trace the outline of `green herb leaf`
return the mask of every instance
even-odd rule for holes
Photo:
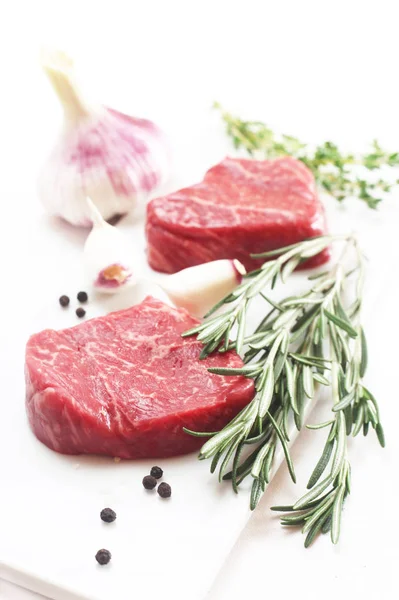
[[[333,314],[327,310],[323,310],[328,319],[334,323],[336,325],[348,333],[350,337],[354,338],[357,337],[357,333],[355,329],[348,323],[336,315]]]
[[[226,127],[226,131],[236,149],[245,149],[250,156],[273,158],[284,156],[291,156],[303,162],[313,173],[319,187],[340,202],[350,197],[355,197],[362,201],[370,208],[375,210],[381,201],[384,194],[392,189],[394,185],[382,179],[376,180],[367,178],[363,179],[356,176],[356,167],[360,166],[370,171],[375,171],[385,167],[397,167],[399,163],[399,152],[386,152],[375,140],[371,146],[371,151],[365,154],[355,155],[341,151],[339,147],[331,141],[327,141],[314,148],[292,136],[284,134],[278,136],[264,123],[257,121],[244,121],[222,109],[217,103],[216,108],[220,111]],[[277,249],[269,253],[262,253],[254,256],[258,257],[268,257],[277,255],[283,251]],[[291,246],[287,247],[282,250],[287,251]]]
[[[360,328],[361,344],[361,355],[360,372],[360,376],[363,378],[365,374],[367,368],[368,358],[367,343],[365,335],[363,328]]]
[[[333,508],[331,528],[331,538],[333,543],[336,544],[338,541],[340,533],[341,518],[345,489],[342,485],[338,491],[334,504]]]
[[[307,488],[310,489],[315,485],[325,470],[327,466],[331,456],[334,445],[334,443],[328,440],[327,440],[322,454],[311,476],[307,485]]]

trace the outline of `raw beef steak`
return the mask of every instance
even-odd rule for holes
[[[62,331],[46,330],[32,336],[28,342],[26,354],[27,412],[30,424],[37,437],[49,447],[59,452],[68,454],[91,453],[126,458],[163,457],[187,453],[199,448],[205,440],[188,435],[183,430],[184,426],[194,430],[207,431],[219,430],[249,402],[253,395],[253,381],[242,377],[226,377],[210,374],[206,368],[217,365],[233,367],[243,364],[237,353],[217,354],[201,362],[198,357],[202,346],[195,338],[182,338],[180,334],[199,322],[183,310],[178,310],[148,296],[140,305],[95,319]]]
[[[256,268],[264,261],[250,259],[250,254],[262,252],[294,243],[309,237],[321,235],[326,231],[324,210],[317,196],[314,178],[309,169],[301,162],[289,157],[259,161],[248,159],[237,159],[227,158],[207,172],[202,182],[166,196],[152,200],[148,205],[146,230],[148,245],[148,260],[153,269],[164,272],[172,273],[191,266],[218,259],[235,258],[242,262],[248,270]],[[316,266],[328,260],[329,252],[325,251],[307,262],[305,266]]]

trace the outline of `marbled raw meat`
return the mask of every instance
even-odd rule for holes
[[[32,336],[28,342],[26,351],[27,413],[32,430],[41,441],[54,450],[67,454],[91,453],[124,458],[163,457],[182,454],[198,449],[205,440],[188,435],[183,430],[184,426],[194,430],[211,431],[219,430],[249,402],[253,395],[253,381],[242,377],[227,377],[210,374],[207,369],[211,366],[238,367],[243,364],[237,353],[216,354],[200,362],[199,357],[202,345],[195,337],[182,338],[180,334],[199,322],[182,309],[175,309],[149,296],[144,302],[131,308],[91,320],[62,331],[46,330]]]
[[[257,268],[264,261],[251,259],[250,254],[263,252],[301,241],[307,238],[321,235],[326,232],[324,209],[317,195],[314,177],[311,172],[302,162],[290,157],[285,157],[272,160],[260,160],[227,158],[207,172],[202,182],[166,196],[154,199],[148,204],[146,232],[148,245],[148,262],[153,269],[164,272],[172,273],[191,266],[218,259],[235,258],[242,262],[248,270]],[[307,262],[308,267],[319,265],[328,259],[330,251],[326,250]]]

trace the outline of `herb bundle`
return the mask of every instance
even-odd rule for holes
[[[377,141],[373,141],[371,152],[363,155],[355,155],[342,152],[334,143],[328,141],[314,148],[289,135],[277,135],[264,123],[257,121],[244,121],[221,109],[220,105],[216,103],[215,107],[221,110],[221,114],[226,126],[227,133],[232,140],[235,148],[245,150],[252,156],[256,155],[265,158],[275,158],[288,155],[300,160],[312,171],[318,185],[326,192],[341,202],[349,197],[355,197],[365,202],[370,208],[375,209],[381,201],[384,193],[389,192],[394,185],[380,178],[373,181],[357,176],[354,168],[360,166],[369,171],[378,171],[382,166],[395,167],[399,166],[399,152],[390,153],[383,150]]]
[[[204,346],[200,357],[204,358],[212,352],[224,352],[233,349],[244,356],[243,368],[210,368],[210,372],[222,375],[241,375],[254,379],[256,392],[252,401],[222,430],[211,434],[186,430],[190,435],[210,437],[201,450],[199,459],[212,459],[211,473],[219,467],[219,480],[230,480],[235,492],[246,477],[253,478],[250,505],[254,510],[269,481],[277,447],[281,444],[292,480],[296,482],[294,468],[288,447],[290,420],[294,420],[298,430],[302,429],[305,406],[314,398],[316,386],[323,385],[330,389],[332,417],[328,421],[311,427],[315,429],[328,428],[328,434],[323,452],[309,479],[308,487],[310,491],[293,505],[273,508],[287,513],[280,520],[285,525],[301,525],[306,536],[305,546],[309,546],[318,533],[331,531],[331,538],[334,543],[338,542],[343,503],[350,490],[350,466],[347,453],[347,435],[355,436],[362,430],[366,436],[370,427],[374,429],[382,447],[384,440],[377,402],[363,382],[367,366],[367,344],[360,320],[364,274],[363,259],[355,238],[351,236],[321,236],[281,249],[254,255],[258,258],[271,259],[260,268],[247,274],[240,285],[209,311],[203,323],[183,334],[187,336],[196,335]],[[331,270],[311,276],[308,290],[297,296],[288,297],[277,303],[268,298],[265,291],[269,285],[272,289],[279,278],[284,282],[299,264],[314,256],[336,241],[346,242],[343,255]],[[249,306],[256,296],[261,296],[268,308],[265,315],[252,333],[247,332],[246,323]],[[345,302],[344,289],[349,278],[356,278],[354,297],[349,304]],[[343,265],[346,253],[355,248],[357,266],[346,272]],[[233,326],[237,332],[235,341],[229,341]]]

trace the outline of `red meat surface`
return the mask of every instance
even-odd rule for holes
[[[27,413],[32,430],[41,441],[52,449],[65,454],[91,453],[127,458],[165,457],[187,453],[199,448],[205,440],[187,435],[182,427],[202,431],[218,431],[250,401],[254,393],[252,380],[241,377],[226,377],[210,374],[207,369],[211,366],[238,367],[243,364],[237,353],[216,354],[202,361],[198,359],[202,346],[194,337],[182,338],[181,333],[199,323],[184,310],[173,308],[148,296],[142,303],[131,308],[94,319],[62,331],[46,330],[32,336],[28,342],[26,351]]]
[[[148,206],[146,231],[148,246],[148,260],[153,269],[164,272],[172,273],[191,266],[218,259],[235,258],[241,261],[249,271],[256,268],[264,261],[251,259],[249,254],[263,252],[301,241],[307,238],[324,234],[326,230],[324,209],[317,196],[314,178],[309,169],[301,162],[289,157],[272,160],[233,159],[227,158],[207,172],[202,182],[169,195],[152,200]],[[307,261],[306,266],[316,266],[329,259],[328,250]]]

